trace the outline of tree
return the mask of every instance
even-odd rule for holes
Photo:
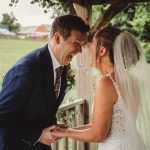
[[[145,3],[141,4],[133,4],[128,7],[120,13],[113,18],[110,23],[110,25],[114,26],[121,29],[122,31],[126,30],[132,33],[137,36],[138,36],[139,39],[143,41],[148,42],[150,41],[150,35],[149,37],[150,28],[149,23],[150,25],[150,3]],[[98,5],[93,7],[93,19],[94,21],[98,19],[104,12],[108,7],[108,5]]]
[[[15,33],[19,31],[21,27],[21,26],[17,21],[17,20],[12,12],[11,13],[10,15],[7,13],[2,14],[3,18],[2,19],[1,24],[6,25],[8,26],[9,30],[10,31],[15,32]]]
[[[31,0],[31,2],[29,3],[33,4],[38,3],[39,7],[42,7],[43,8],[45,13],[46,13],[51,10],[53,10],[53,13],[51,17],[55,17],[56,16],[70,13],[71,7],[72,6],[70,2],[65,0]],[[19,1],[17,0],[9,0],[12,2],[8,5],[11,6],[16,6]]]
[[[150,34],[149,36],[150,30],[150,3],[144,3],[140,4],[133,4],[128,7],[120,13],[114,17],[111,21],[109,25],[112,26],[116,27],[122,30],[123,31],[128,31],[132,33],[141,41],[142,41],[142,45],[145,51],[147,60],[150,64],[150,43],[149,45],[150,39]],[[108,5],[98,5],[93,7],[93,23],[101,16],[102,16],[105,10],[107,9]]]

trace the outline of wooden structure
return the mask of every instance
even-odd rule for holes
[[[61,110],[65,116],[63,117],[68,117],[68,113],[70,110],[74,111],[73,117],[71,121],[71,125],[74,127],[81,125],[85,123],[85,119],[83,118],[85,118],[84,113],[85,115],[85,99],[78,99],[73,102],[69,104],[62,104],[59,109],[59,113]],[[76,141],[77,140],[73,140],[66,138],[62,139],[59,143],[58,141],[57,143],[53,145],[53,150],[82,150],[86,149],[86,145],[82,142]],[[68,122],[65,123],[68,124]]]
[[[76,115],[75,117],[74,115],[75,119],[73,122],[75,126],[80,125],[84,123],[89,123],[91,119],[91,107],[87,107],[92,105],[92,92],[91,77],[90,65],[89,58],[89,54],[88,50],[83,50],[83,53],[78,55],[77,58],[77,95],[80,100],[75,101],[75,102],[70,105],[68,104],[65,106],[61,106],[60,109],[61,111],[62,109],[66,111],[71,108],[74,108],[75,111],[78,106],[80,109],[79,117],[80,116],[84,117],[81,122],[78,122],[81,124],[77,124]],[[91,24],[92,10],[92,5],[109,4],[110,4],[109,8],[106,11],[101,18],[99,18],[97,22],[91,27],[91,33],[94,33],[98,28],[102,28],[106,26],[113,17],[124,9],[132,3],[137,3],[150,2],[150,0],[68,0],[68,1],[72,7],[72,13],[77,15],[79,16],[88,23]],[[97,150],[96,144],[80,143],[80,141],[78,145],[77,140],[73,142],[72,148],[69,148],[67,139],[65,139],[64,144],[65,145],[63,150],[91,150]],[[58,144],[54,146],[54,150],[59,150]]]

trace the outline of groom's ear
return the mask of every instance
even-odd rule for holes
[[[106,55],[107,51],[108,50],[104,47],[101,47],[99,51],[99,56],[102,57]]]
[[[54,37],[56,43],[59,44],[60,42],[60,33],[59,32],[55,32]]]

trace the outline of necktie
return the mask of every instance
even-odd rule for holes
[[[61,82],[61,77],[63,69],[63,66],[60,66],[60,67],[56,69],[56,75],[55,88],[55,93],[57,99],[58,97],[60,92]]]

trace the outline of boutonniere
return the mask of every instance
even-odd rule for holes
[[[75,74],[76,74],[75,70],[71,69],[71,65],[68,65],[67,68],[66,80],[67,82],[67,88],[68,90],[66,91],[70,90],[74,85],[75,87]]]

